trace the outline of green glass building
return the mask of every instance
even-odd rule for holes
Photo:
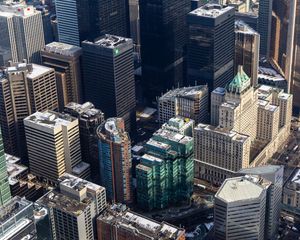
[[[11,198],[10,186],[9,185],[7,171],[6,162],[3,144],[1,130],[0,133],[0,206],[1,206],[9,201]]]
[[[165,129],[159,129],[146,144],[146,152],[141,159],[141,163],[136,167],[137,191],[137,200],[138,206],[142,209],[149,211],[153,209],[161,209],[183,202],[189,201],[193,191],[194,166],[193,155],[194,150],[192,137],[187,136]]]

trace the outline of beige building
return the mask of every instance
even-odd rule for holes
[[[58,100],[56,86],[54,69],[34,64],[29,64],[25,63],[10,63],[9,67],[5,68],[3,72],[0,72],[0,123],[3,137],[5,152],[12,155],[24,158],[26,158],[26,153],[25,134],[24,130],[23,119],[36,111],[55,110],[58,108]]]
[[[67,114],[62,114],[51,111],[47,111],[43,112],[37,112],[24,119],[26,137],[29,160],[29,166],[32,174],[36,176],[47,180],[55,184],[59,178],[65,173],[70,173],[83,178],[89,177],[90,165],[82,161],[81,157],[78,119],[74,118]]]

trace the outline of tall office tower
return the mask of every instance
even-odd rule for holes
[[[257,12],[256,12],[250,11],[252,12],[244,13],[236,12],[235,15],[235,19],[238,21],[242,21],[252,28],[254,31],[258,32],[258,22],[259,18]]]
[[[250,153],[251,139],[249,136],[240,134],[220,127],[216,127],[200,124],[195,129],[194,135],[195,141],[195,177],[200,178],[218,185],[222,183],[226,178],[230,177],[240,169],[249,167],[250,159]]]
[[[5,69],[0,74],[0,123],[2,131],[5,152],[9,154],[23,158],[22,160],[27,157],[23,119],[36,111],[43,111],[47,109],[54,110],[58,108],[58,102],[54,69],[34,64],[16,63]]]
[[[10,186],[9,185],[7,170],[5,154],[4,155],[4,150],[1,132],[0,130],[0,206],[2,206],[8,202],[11,198]]]
[[[56,184],[58,179],[65,173],[70,173],[83,178],[89,178],[90,165],[82,161],[80,149],[80,139],[79,134],[78,119],[74,118],[67,114],[62,114],[51,111],[45,111],[43,112],[37,112],[24,119],[27,146],[28,150],[29,164],[30,170],[32,174],[51,183]]]
[[[91,177],[93,181],[98,182],[100,181],[100,175],[99,177],[100,168],[99,164],[98,141],[97,137],[96,132],[97,127],[104,121],[104,115],[102,111],[95,108],[93,104],[89,102],[82,104],[71,102],[64,107],[64,112],[69,114],[74,117],[78,118],[79,122],[80,142],[81,148],[81,152],[83,161],[87,162],[91,167]]]
[[[226,89],[224,88],[219,87],[212,91],[211,94],[211,112],[210,110],[211,125],[216,126],[220,125],[219,124],[220,111],[220,107],[225,100]]]
[[[74,0],[69,0],[67,6],[65,0],[56,0],[55,2],[58,25],[58,30],[59,42],[61,42],[77,46],[80,46],[82,41],[87,40],[91,40],[104,34],[111,34],[126,37],[128,34],[128,18],[128,1],[124,0],[113,0],[109,1],[99,0],[94,1]]]
[[[178,87],[184,84],[184,65],[185,50],[188,39],[186,16],[190,10],[191,5],[190,0],[165,0],[161,1],[141,0],[140,3],[141,43],[142,69],[142,82],[144,94],[147,101],[151,103],[158,96],[163,92],[174,87]]]
[[[66,105],[70,102],[78,102],[78,103],[82,101],[81,91],[81,78],[80,59],[82,52],[81,48],[79,47],[63,43],[55,42],[46,45],[44,49],[41,52],[43,66],[44,65],[55,69],[56,75],[58,96],[59,98],[59,109],[62,111]]]
[[[133,64],[133,45],[131,39],[110,35],[104,35],[93,42],[85,41],[82,43],[83,53],[83,67],[84,79],[83,84],[85,100],[92,102],[95,106],[103,111],[106,117],[122,117],[125,121],[127,131],[129,132],[134,128],[136,119],[135,114],[135,109],[136,105],[135,94],[134,69]]]
[[[269,57],[270,47],[271,34],[271,30],[272,12],[273,0],[265,0],[263,1],[259,1],[258,25],[258,31],[260,35],[260,55],[264,56]]]
[[[256,87],[258,83],[258,76],[259,54],[260,38],[259,34],[242,21],[235,21],[235,59],[234,63],[235,69],[235,75],[238,70],[238,66],[242,65],[245,72],[251,79],[251,85]]]
[[[130,35],[133,40],[135,51],[135,52],[140,53],[140,44],[141,46],[140,39],[140,22],[139,5],[139,1],[137,0],[129,0],[129,4],[130,22],[130,29],[131,33]]]
[[[106,240],[110,239],[121,240],[129,239],[140,240],[151,239],[155,240],[160,239],[181,240],[185,240],[185,230],[171,225],[165,222],[160,223],[153,220],[144,216],[131,211],[126,208],[126,206],[113,205],[101,214],[97,219],[97,224],[98,240]]]
[[[157,131],[150,140],[146,143],[146,153],[141,157],[140,164],[138,164],[136,168],[137,190],[137,203],[140,208],[148,211],[165,208],[184,201],[188,202],[193,192],[194,164],[193,156],[194,152],[194,142],[192,137],[186,136],[178,133],[180,128],[190,127],[188,122],[184,124],[187,126],[177,125],[179,126],[170,125],[176,121],[175,119],[170,122],[168,127],[163,128]],[[166,130],[173,127],[173,128],[177,128],[177,131]],[[177,119],[178,123],[183,120]]]
[[[0,4],[0,36],[1,34],[0,43],[0,47],[9,50],[11,55],[10,60],[16,62],[23,61],[24,58],[31,63],[40,63],[40,50],[44,48],[45,44],[43,28],[43,24],[42,17],[40,12],[35,10],[34,6],[28,6],[24,4],[9,4],[11,5]]]
[[[217,87],[224,87],[234,78],[234,47],[235,43],[234,36],[234,19],[235,9],[232,7],[224,7],[214,4],[207,4],[187,14],[188,15],[189,33],[188,56],[188,79],[190,84],[208,84],[210,92]]]
[[[171,117],[179,116],[192,119],[197,123],[206,123],[208,120],[208,89],[206,85],[202,85],[198,86],[179,88],[171,90],[163,95],[158,99],[158,109],[159,121],[160,125],[165,124]]]
[[[111,118],[102,123],[97,130],[97,134],[99,139],[99,150],[100,172],[101,183],[106,189],[108,201],[109,200],[113,202],[126,203],[130,203],[133,201],[132,190],[131,165],[132,167],[131,148],[131,142],[128,134],[125,130],[124,120],[120,118]]]
[[[249,240],[251,239],[264,240],[265,238],[266,205],[267,191],[271,184],[269,181],[259,178],[247,176],[242,177],[226,179],[215,196],[214,220],[215,234],[214,239],[218,240],[229,239],[242,239]]]
[[[1,230],[0,231],[0,239],[37,239],[36,224],[35,226],[34,212],[33,203],[29,201],[24,198],[14,197],[13,199],[0,208],[0,220],[1,218],[0,226]]]
[[[47,193],[36,202],[38,204],[44,207],[48,210],[49,214],[52,233],[52,239],[57,240],[63,239],[82,240],[80,239],[92,240],[96,239],[96,218],[106,207],[106,201],[105,188],[69,174],[64,174],[59,180],[59,186],[58,188]]]
[[[265,239],[274,239],[278,231],[280,215],[281,211],[281,203],[283,184],[283,176],[284,168],[283,166],[267,165],[268,166],[263,166],[246,169],[242,169],[239,174],[251,175],[255,175],[259,177],[267,180],[271,182],[271,186],[267,190],[266,214],[265,233]]]

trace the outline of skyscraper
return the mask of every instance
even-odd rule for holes
[[[245,72],[251,79],[251,85],[256,87],[258,83],[258,75],[259,55],[260,39],[260,35],[256,32],[250,27],[242,21],[235,21],[235,57],[234,61],[235,75],[238,70],[238,66],[242,65]]]
[[[10,58],[13,62],[17,62],[22,61],[25,59],[31,63],[41,63],[40,50],[44,49],[45,44],[43,28],[43,24],[42,17],[40,12],[35,10],[34,6],[28,6],[24,4],[12,4],[10,5],[0,4],[0,36],[1,34],[0,43],[0,47],[10,51]]]
[[[142,65],[142,82],[144,95],[150,104],[157,96],[173,87],[178,87],[183,85],[184,67],[184,62],[185,50],[188,38],[187,31],[186,16],[190,10],[191,6],[190,0],[165,0],[159,1],[145,0],[141,0],[140,4],[141,47]]]
[[[189,33],[188,56],[188,80],[191,85],[198,84],[208,84],[210,92],[217,87],[224,87],[234,78],[234,19],[235,9],[232,7],[225,7],[215,4],[207,4],[187,14],[188,15]]]
[[[96,130],[99,125],[104,122],[104,113],[100,110],[95,108],[93,104],[89,102],[82,104],[71,102],[64,107],[64,112],[69,114],[74,117],[78,118],[79,124],[80,139],[81,151],[83,161],[87,162],[91,167],[91,177],[93,181],[98,182],[100,181],[99,176],[99,170],[100,172],[99,164],[98,141],[96,133]]]
[[[111,118],[99,126],[97,130],[97,134],[99,139],[99,151],[100,171],[101,185],[106,188],[107,196],[108,200],[113,202],[126,203],[131,203],[133,200],[132,191],[132,187],[131,168],[132,164],[131,151],[131,144],[130,139],[128,134],[125,130],[124,120],[120,118]]]
[[[58,30],[59,42],[61,42],[77,46],[80,46],[82,41],[87,40],[91,40],[104,34],[111,34],[126,37],[128,34],[128,8],[126,0],[112,0],[108,1],[102,0],[89,1],[81,0],[68,0],[67,5],[65,0],[59,0],[55,1],[58,24]]]
[[[79,47],[63,43],[53,42],[46,45],[45,50],[44,48],[41,52],[43,66],[44,65],[55,69],[57,86],[59,102],[59,109],[62,111],[66,105],[70,102],[76,102],[78,103],[82,101],[81,90],[81,78],[80,59],[82,52],[81,48]]]
[[[133,45],[131,39],[110,35],[104,35],[93,42],[85,41],[82,43],[83,53],[83,67],[84,79],[83,84],[85,100],[93,103],[96,108],[100,109],[104,112],[106,117],[122,117],[125,121],[126,129],[129,133],[135,127],[135,109],[136,105],[135,94],[134,69],[133,64]]]
[[[0,123],[2,131],[5,152],[9,154],[23,158],[27,156],[26,151],[25,136],[23,119],[36,111],[55,110],[58,108],[58,100],[56,86],[54,69],[34,64],[29,64],[25,63],[20,63],[12,64],[1,73],[0,74],[0,117]]]
[[[272,11],[273,0],[265,0],[263,1],[259,1],[259,5],[258,24],[258,31],[260,35],[261,40],[260,43],[260,54],[267,57],[269,56],[270,48],[271,31]]]
[[[0,206],[1,206],[7,203],[11,198],[10,186],[9,186],[7,170],[6,161],[3,144],[1,130],[0,133]]]
[[[80,148],[80,139],[79,134],[78,119],[74,118],[67,114],[62,114],[51,111],[46,111],[42,112],[37,112],[24,119],[27,146],[28,150],[30,172],[41,179],[45,180],[52,184],[56,184],[59,178],[66,172],[84,178],[89,178],[90,170],[89,164],[82,162]]]

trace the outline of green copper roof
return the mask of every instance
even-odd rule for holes
[[[240,93],[245,89],[250,86],[251,83],[250,78],[243,70],[242,66],[239,66],[239,68],[238,72],[232,81],[228,84],[227,89],[228,91],[233,92]]]

